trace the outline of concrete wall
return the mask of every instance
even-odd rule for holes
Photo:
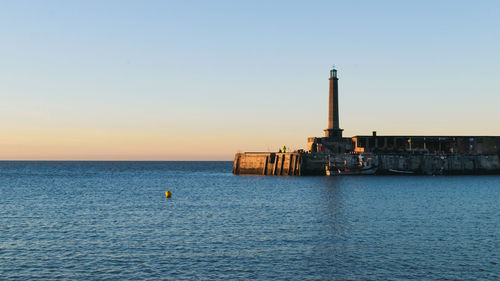
[[[393,154],[377,154],[378,166],[377,174],[389,173],[391,169],[405,171],[412,171],[419,174],[434,174],[438,173],[449,174],[500,174],[500,157],[498,154],[488,155],[465,155],[453,154],[435,155],[429,154],[423,155],[403,154],[405,155]]]
[[[328,154],[324,153],[306,153],[302,155],[303,160],[302,171],[302,175],[310,176],[311,175],[325,175],[325,167],[328,163],[328,158],[329,160]]]
[[[297,176],[302,175],[302,158],[300,153],[236,153],[233,168],[233,174],[238,175],[270,175],[293,176]]]
[[[356,136],[351,139],[355,142],[356,152],[381,153],[402,153],[410,151],[421,153],[436,153],[481,154],[500,154],[500,137],[494,136],[379,136],[373,135],[371,136]]]
[[[375,162],[378,167],[377,174],[386,174],[393,173],[393,170],[408,172],[412,172],[416,174],[500,174],[500,155],[496,154],[485,155],[435,154],[366,154],[375,159]],[[325,175],[325,167],[328,163],[329,155],[325,153],[236,153],[233,168],[233,173],[237,175],[271,175],[290,176],[313,175]],[[343,158],[348,162],[356,163],[358,156],[357,154],[349,154],[333,155],[329,157]]]

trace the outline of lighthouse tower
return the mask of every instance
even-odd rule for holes
[[[338,82],[337,71],[334,67],[330,70],[329,85],[329,111],[328,128],[324,130],[325,132],[325,137],[332,141],[341,141],[342,137],[343,129],[340,129],[339,124],[339,115],[338,92]]]

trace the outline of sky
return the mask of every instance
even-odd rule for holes
[[[344,136],[366,135],[375,130],[380,135],[500,135],[499,115],[500,107],[500,1],[146,1],[31,1],[0,1],[0,160],[232,160],[237,151],[276,151],[285,144],[289,150],[306,148],[307,137],[323,136],[328,120],[328,79],[330,66],[337,66],[339,79],[340,126],[344,129]]]

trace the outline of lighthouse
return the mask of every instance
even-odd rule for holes
[[[329,95],[328,128],[324,130],[325,132],[325,137],[333,141],[342,141],[342,135],[343,129],[340,129],[339,124],[339,115],[338,92],[338,82],[337,71],[334,67],[330,70],[329,85]]]

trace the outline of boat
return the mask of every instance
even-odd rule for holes
[[[388,172],[396,174],[413,174],[416,172],[409,170],[402,170],[392,169],[388,169]]]
[[[339,159],[334,159],[334,161],[329,160],[328,166],[326,164],[325,171],[327,176],[332,176],[355,175],[372,175],[376,173],[378,167],[372,157],[366,157],[363,155],[357,155],[358,156],[356,160],[351,159],[347,158]],[[352,155],[351,158],[355,157],[356,155]]]
[[[326,171],[326,175],[329,176],[333,176],[352,175],[372,175],[376,173],[377,169],[377,167],[373,167],[369,168],[367,167],[363,167],[365,168],[345,169],[327,169]]]

